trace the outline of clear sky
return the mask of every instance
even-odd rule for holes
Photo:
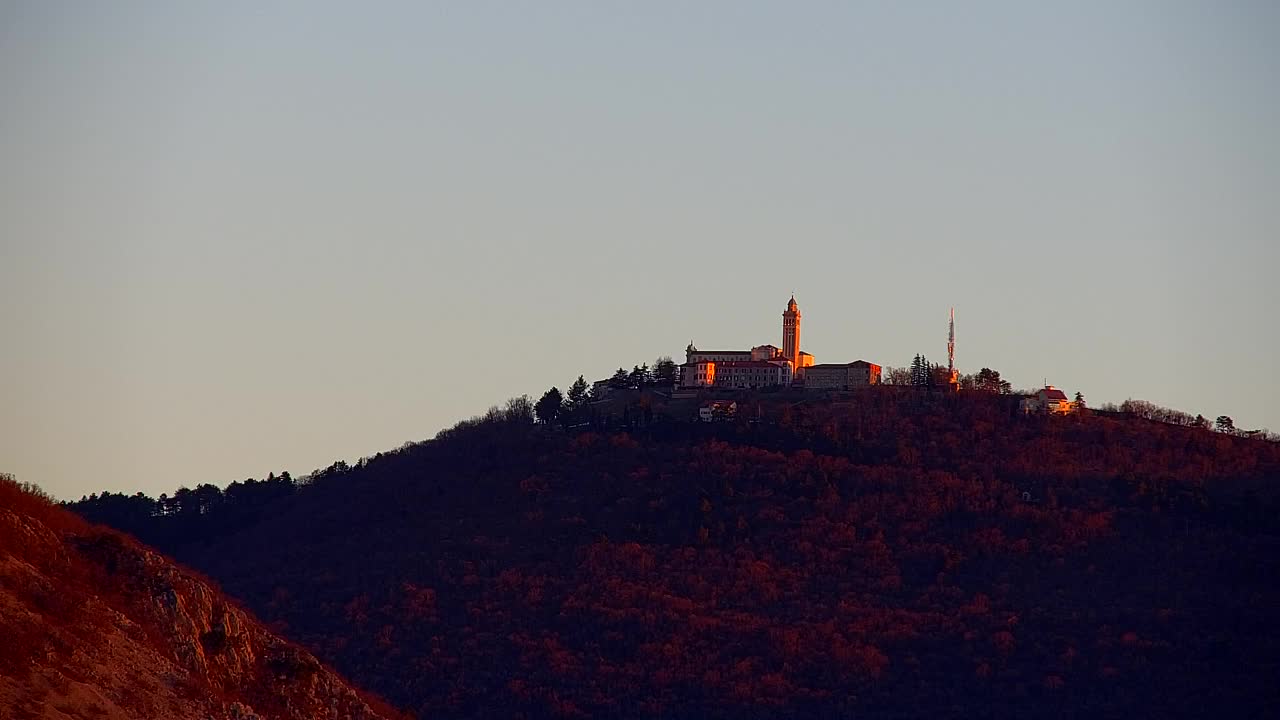
[[[1096,403],[1134,398],[1280,431],[1280,42],[1280,2],[487,3],[39,2],[0,2],[0,468],[67,498],[102,489],[156,493],[287,470],[297,475],[426,437],[501,400],[681,352],[690,339],[704,347],[780,344],[780,316],[793,289],[804,314],[802,343],[821,363],[862,359],[898,367],[918,352],[944,361],[947,308],[956,306],[960,369],[997,368],[1019,388],[1047,381]]]

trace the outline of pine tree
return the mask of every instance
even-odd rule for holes
[[[1001,378],[999,372],[985,367],[978,372],[974,378],[974,382],[975,388],[982,391],[1003,394],[1008,394],[1012,392],[1012,388],[1011,383]]]
[[[925,356],[921,354],[917,354],[914,358],[911,367],[911,371],[912,385],[918,387],[926,387],[932,384],[932,380],[933,368]]]
[[[652,373],[654,382],[660,384],[672,384],[676,382],[678,372],[678,368],[675,362],[668,356],[662,356],[657,359],[654,364]]]
[[[549,425],[554,424],[560,415],[563,404],[563,399],[561,393],[554,385],[540,399],[535,406],[534,410],[538,421],[544,424]]]
[[[609,379],[608,384],[611,389],[626,389],[630,382],[630,377],[627,371],[623,368],[619,367],[612,377]]]
[[[634,366],[627,378],[627,386],[633,389],[640,389],[651,383],[651,375],[647,365]]]
[[[586,382],[583,376],[579,375],[569,389],[567,397],[567,403],[564,410],[570,413],[574,413],[582,409],[586,404],[588,400],[589,387]]]

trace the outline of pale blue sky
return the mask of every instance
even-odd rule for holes
[[[804,313],[803,346],[822,360],[905,365],[916,351],[943,360],[947,307],[956,306],[960,368],[995,367],[1022,388],[1048,381],[1098,403],[1132,397],[1280,431],[1280,296],[1274,277],[1280,261],[1280,4],[1272,2],[870,3],[62,3],[0,3],[0,468],[67,498],[102,489],[158,492],[287,470],[300,473],[423,438],[502,399],[681,352],[688,341],[733,348],[780,341],[780,315],[793,289]]]

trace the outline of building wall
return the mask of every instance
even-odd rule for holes
[[[854,389],[879,384],[881,367],[871,363],[859,362],[845,365],[827,366],[811,366],[804,369],[805,387],[811,389]]]
[[[680,385],[684,387],[706,387],[714,385],[716,380],[716,363],[709,361],[687,363],[681,367]]]
[[[813,366],[804,369],[805,388],[810,389],[841,389],[846,386],[848,378],[847,368],[840,367],[830,368]]]
[[[788,386],[792,383],[794,376],[794,372],[792,364],[789,360],[779,357],[778,359],[770,361],[770,363],[780,368],[780,385]]]
[[[881,374],[881,366],[871,363],[854,363],[849,368],[849,387],[863,387],[880,384]]]
[[[729,363],[717,364],[715,376],[715,386],[725,388],[758,388],[789,384],[789,369],[784,365],[776,363],[761,362],[759,363]]]

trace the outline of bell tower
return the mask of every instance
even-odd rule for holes
[[[792,362],[793,370],[798,371],[800,367],[800,332],[801,314],[793,294],[783,315],[782,332],[782,355]]]

